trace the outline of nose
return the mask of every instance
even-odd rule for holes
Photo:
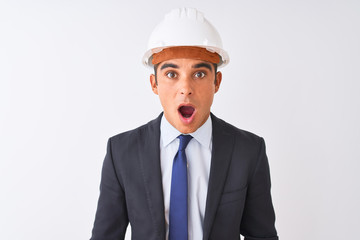
[[[180,81],[181,86],[180,84],[180,94],[183,95],[189,95],[193,94],[193,90],[191,84],[191,78],[189,77],[187,77],[185,78]]]

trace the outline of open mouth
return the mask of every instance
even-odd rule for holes
[[[182,116],[182,117],[187,118],[191,118],[191,117],[193,114],[195,110],[195,108],[191,106],[181,106],[178,111],[179,111]]]

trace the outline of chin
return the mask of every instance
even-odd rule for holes
[[[195,132],[197,129],[196,127],[192,126],[187,126],[182,124],[176,129],[179,131],[184,134],[187,134]]]

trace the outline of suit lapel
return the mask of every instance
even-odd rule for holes
[[[215,217],[218,206],[223,190],[233,150],[234,142],[234,136],[227,132],[225,128],[220,119],[211,114],[212,120],[213,130],[213,142],[211,163],[209,180],[207,197],[205,213],[203,233],[203,239],[205,240],[209,239],[212,227]]]
[[[152,218],[153,225],[157,233],[158,239],[165,239],[165,230],[164,207],[163,197],[162,180],[161,170],[160,163],[160,124],[162,113],[158,118],[152,121],[140,132],[141,136],[139,137],[140,145],[139,153],[140,157],[140,165],[143,177],[146,193],[148,205]]]

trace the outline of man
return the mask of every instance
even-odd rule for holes
[[[98,206],[92,236],[92,240],[123,239],[129,222],[132,228],[132,239],[181,240],[215,239],[222,240],[240,239],[240,233],[247,240],[278,240],[274,225],[275,217],[271,199],[269,169],[263,139],[253,134],[236,128],[214,116],[210,111],[214,95],[219,89],[223,75],[216,69],[228,63],[229,57],[223,49],[220,37],[213,26],[196,9],[173,9],[155,29],[150,38],[148,51],[144,57],[144,63],[154,68],[154,73],[150,77],[152,91],[158,95],[164,111],[158,118],[139,128],[115,136],[109,139],[106,156],[104,161]]]

